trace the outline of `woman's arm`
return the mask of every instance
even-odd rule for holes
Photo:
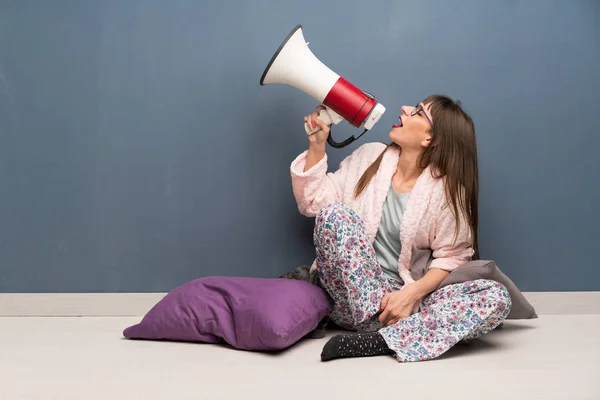
[[[463,264],[471,260],[474,254],[473,241],[469,224],[461,211],[458,217],[453,214],[450,205],[440,208],[437,214],[435,222],[434,235],[435,239],[431,242],[431,247],[433,259],[428,269],[441,269],[447,271],[451,271]],[[445,199],[441,204],[446,204]],[[457,225],[459,229],[457,233]]]
[[[318,118],[319,113],[315,111],[303,119],[312,130],[318,125],[321,129],[308,137],[309,149],[296,158],[291,165],[292,188],[300,213],[309,217],[314,217],[323,206],[341,200],[342,186],[344,181],[342,167],[334,173],[327,173],[326,141],[331,128]],[[325,108],[318,105],[317,109]]]
[[[328,157],[326,153],[321,154],[318,150],[308,150],[299,155],[292,163],[290,168],[293,193],[301,213],[306,216],[314,218],[321,208],[332,203],[344,201],[344,194],[346,185],[354,185],[361,172],[361,166],[366,165],[363,159],[365,152],[369,154],[375,149],[385,145],[378,143],[366,143],[347,156],[340,164],[336,172],[328,173]],[[315,162],[316,158],[320,159],[308,169],[307,164]]]
[[[296,200],[300,213],[308,217],[315,217],[321,208],[334,202],[342,201],[342,195],[346,169],[343,165],[334,173],[328,173],[328,158],[326,153],[313,165],[306,169],[307,163],[314,162],[314,158],[315,154],[311,154],[309,149],[298,156],[292,163],[290,168],[293,194]]]
[[[307,152],[306,161],[303,172],[310,170],[314,166],[322,159],[323,159],[326,153],[325,145],[313,144],[311,143]]]
[[[448,271],[436,268],[437,269],[431,269],[420,279],[413,283],[415,292],[419,300],[423,299],[431,293],[436,290],[436,289],[444,279],[448,276],[450,272]]]

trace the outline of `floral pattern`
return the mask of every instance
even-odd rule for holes
[[[489,280],[477,280],[446,286],[432,293],[422,300],[421,311],[410,316],[389,327],[382,327],[378,320],[380,303],[385,294],[402,288],[401,284],[386,277],[378,263],[373,247],[370,243],[360,217],[346,205],[338,202],[322,208],[316,218],[314,238],[317,255],[317,266],[321,284],[333,299],[334,305],[330,317],[336,324],[345,329],[363,331],[379,331],[400,362],[421,361],[438,357],[460,341],[468,341],[479,337],[494,329],[503,322],[511,308],[510,297],[505,287],[497,282]]]

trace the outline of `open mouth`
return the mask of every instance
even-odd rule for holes
[[[393,128],[399,128],[403,126],[403,124],[401,116],[399,116],[398,121],[399,119],[399,123],[397,124],[393,124]]]

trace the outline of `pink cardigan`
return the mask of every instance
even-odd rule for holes
[[[395,146],[388,149],[383,157],[379,170],[363,193],[356,200],[353,195],[356,184],[368,166],[379,156],[386,146],[382,143],[368,143],[363,145],[342,161],[338,170],[332,173],[327,173],[327,155],[308,171],[303,172],[306,161],[307,150],[299,155],[292,163],[290,168],[293,191],[300,213],[309,217],[314,217],[322,207],[335,202],[343,202],[357,212],[361,217],[372,244],[379,227],[383,205],[396,170],[400,152]],[[429,268],[438,268],[451,271],[471,259],[474,253],[469,226],[465,219],[461,218],[459,234],[454,242],[456,220],[452,213],[450,206],[446,206],[443,179],[434,179],[429,167],[419,177],[412,191],[401,223],[400,234],[402,249],[398,262],[399,274],[406,284],[414,282],[411,269],[413,251],[420,249],[431,249],[433,258]],[[316,261],[311,268],[316,268]]]

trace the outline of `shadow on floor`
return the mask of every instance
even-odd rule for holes
[[[502,326],[498,327],[497,329],[492,332],[492,334],[496,334],[502,332],[523,331],[527,330],[536,329],[536,327],[527,325],[517,324],[512,324],[509,322],[504,322]]]
[[[512,324],[509,322],[504,322],[503,324],[491,332],[479,338],[467,343],[463,342],[460,342],[445,353],[431,361],[440,360],[444,360],[449,358],[463,356],[476,353],[475,354],[500,351],[508,346],[507,344],[502,344],[497,342],[497,339],[501,337],[512,333],[526,330],[535,329],[535,327],[521,324]]]

